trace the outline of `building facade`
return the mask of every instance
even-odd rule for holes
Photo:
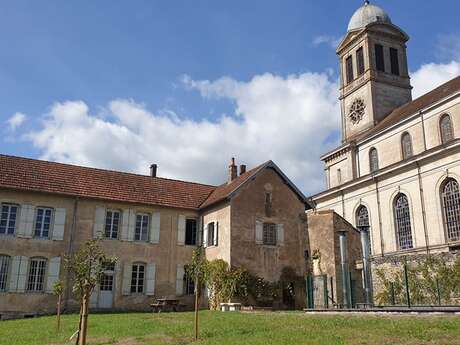
[[[454,79],[415,100],[411,99],[411,89],[407,63],[406,44],[409,38],[401,29],[392,23],[389,16],[380,8],[366,2],[351,18],[347,34],[337,49],[340,63],[341,79],[340,98],[342,106],[342,145],[321,157],[325,165],[327,190],[312,197],[317,211],[333,210],[356,227],[362,225],[370,227],[370,239],[374,266],[397,262],[402,256],[436,254],[449,258],[460,249],[460,76]]]
[[[293,284],[295,294],[276,307],[301,308],[305,306],[305,285],[303,280],[309,268],[304,255],[310,248],[305,210],[310,207],[303,195],[271,160],[249,171],[241,165],[239,174],[233,159],[230,165],[228,181],[220,186],[211,186],[156,177],[156,166],[152,166],[151,176],[145,176],[0,155],[0,199],[1,207],[0,230],[0,312],[1,316],[45,314],[55,310],[56,297],[51,294],[54,282],[61,280],[65,287],[64,304],[67,311],[78,307],[71,293],[69,276],[64,266],[64,257],[73,253],[86,241],[93,238],[100,238],[102,247],[107,254],[118,258],[115,265],[107,266],[101,283],[91,296],[91,308],[109,310],[147,310],[155,298],[179,298],[181,304],[191,307],[193,303],[194,284],[186,277],[185,267],[191,260],[193,251],[199,246],[204,246],[207,259],[223,259],[233,266],[246,268],[251,273],[272,282],[280,280],[287,269],[303,281]]]

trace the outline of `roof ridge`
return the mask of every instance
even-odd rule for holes
[[[127,175],[146,178],[156,179],[191,184],[204,186],[217,188],[218,186],[214,185],[196,182],[162,177],[152,177],[148,175],[145,175],[137,173],[122,171],[111,169],[106,169],[94,167],[90,167],[76,164],[66,163],[41,159],[19,156],[4,154],[0,153],[0,157],[4,157],[11,158],[27,160],[36,162],[40,162],[50,164],[55,164],[63,166],[73,167],[104,172],[111,172],[119,174]]]

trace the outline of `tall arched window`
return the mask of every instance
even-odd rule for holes
[[[356,214],[356,223],[357,227],[364,226],[370,227],[369,219],[369,216],[367,208],[364,206],[362,205],[357,209]]]
[[[448,241],[456,241],[460,240],[460,195],[459,184],[455,179],[449,178],[443,184],[441,188],[441,193],[443,212],[444,220]]]
[[[371,148],[369,152],[370,171],[372,174],[372,172],[376,172],[379,169],[378,154],[377,150],[375,148]]]
[[[409,158],[413,155],[413,151],[412,142],[410,134],[406,132],[406,133],[403,134],[401,138],[401,143],[403,159],[405,159]]]
[[[441,117],[440,121],[440,125],[441,141],[443,144],[448,142],[454,139],[453,125],[452,124],[451,117],[447,114],[446,114]]]
[[[408,249],[413,248],[410,214],[408,198],[403,194],[399,193],[396,197],[394,203],[394,213],[396,230],[397,240],[400,249]]]

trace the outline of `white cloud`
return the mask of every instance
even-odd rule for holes
[[[315,37],[314,36],[313,42],[312,40],[313,45],[318,46],[324,44],[329,45],[331,48],[336,49],[341,41],[342,39],[342,37],[337,37],[329,35],[320,35]]]
[[[87,105],[81,101],[57,103],[53,105],[41,128],[27,136],[43,153],[41,158],[78,164],[147,173],[150,163],[159,163],[159,175],[214,184],[225,182],[229,158],[235,156],[239,162],[253,166],[271,158],[307,193],[318,191],[324,187],[323,170],[318,156],[338,144],[337,140],[328,140],[333,132],[337,130],[340,122],[337,95],[337,83],[326,74],[306,73],[285,78],[269,74],[259,75],[247,82],[241,82],[227,77],[212,81],[195,81],[185,76],[183,81],[188,88],[199,91],[204,97],[225,98],[235,101],[237,117],[224,115],[216,121],[181,119],[174,114],[158,115],[148,110],[142,105],[130,100],[119,99],[109,103],[103,117],[91,112]]]
[[[7,121],[9,128],[13,131],[17,128],[21,126],[23,124],[27,117],[26,115],[20,112],[16,112],[15,114],[10,117]]]
[[[229,77],[223,77],[216,80],[194,80],[188,76],[182,77],[182,85],[192,92],[197,90],[204,99],[227,99],[234,103],[234,115],[223,115],[214,122],[181,117],[167,109],[155,113],[133,100],[120,99],[114,100],[95,114],[83,101],[71,101],[54,104],[39,128],[26,136],[42,153],[41,158],[90,166],[146,173],[151,162],[159,164],[159,176],[216,184],[225,182],[229,158],[235,156],[238,162],[253,166],[270,159],[274,160],[307,195],[324,189],[324,171],[319,156],[339,144],[340,110],[338,99],[338,83],[327,71],[323,73],[307,73],[283,77],[267,73],[255,76],[250,81],[239,81]],[[412,74],[415,97],[460,74],[460,63],[454,61],[446,64],[426,64]]]
[[[460,75],[460,61],[454,61],[445,64],[439,63],[441,64],[431,63],[422,65],[416,72],[412,73],[411,78],[411,82],[413,86],[413,97],[414,99],[430,91],[434,88]]]

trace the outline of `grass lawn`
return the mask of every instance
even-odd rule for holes
[[[89,345],[104,344],[131,345],[150,344],[264,344],[274,344],[278,345],[289,344],[389,344],[393,345],[402,344],[414,345],[429,344],[460,344],[460,316],[439,317],[393,316],[389,317],[365,316],[306,315],[302,313],[229,313],[202,311],[200,315],[201,321],[201,336],[198,342],[193,342],[193,313],[170,313],[154,314],[150,313],[94,314],[89,317]],[[69,338],[76,328],[78,315],[65,315],[62,319],[62,331],[57,335],[55,331],[55,317],[44,317],[0,322],[0,345],[32,345],[71,344]]]

